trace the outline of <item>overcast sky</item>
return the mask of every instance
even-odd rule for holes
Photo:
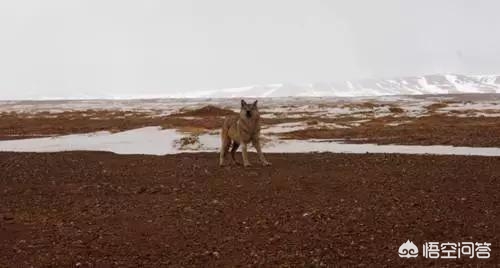
[[[500,73],[500,0],[432,0],[322,1],[260,0],[256,1],[220,0],[200,1],[130,0],[13,0],[0,2],[0,100],[33,96],[64,97],[147,94],[165,94],[182,91],[245,86],[254,84],[335,81],[354,78],[388,77],[448,72],[471,74]]]

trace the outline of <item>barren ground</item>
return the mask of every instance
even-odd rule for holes
[[[62,153],[0,153],[0,267],[58,267],[79,265],[83,267],[146,267],[278,266],[321,266],[346,265],[374,267],[407,265],[412,266],[499,266],[500,158],[489,157],[322,154],[275,154],[268,157],[274,165],[268,168],[257,166],[247,169],[236,167],[218,168],[216,164],[217,154],[185,154],[169,156],[117,155],[110,153],[86,152]],[[409,238],[421,249],[423,242],[491,242],[492,257],[487,260],[462,258],[458,260],[428,260],[420,256],[415,259],[402,259],[397,256],[398,247]],[[256,158],[253,154],[251,159],[256,165]]]

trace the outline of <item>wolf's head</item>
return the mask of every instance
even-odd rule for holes
[[[248,120],[252,120],[250,119],[256,120],[260,117],[257,105],[257,100],[252,103],[253,104],[248,104],[243,100],[241,100],[241,104],[240,117],[243,119]]]

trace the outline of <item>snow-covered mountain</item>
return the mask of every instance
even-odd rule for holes
[[[68,91],[68,95],[47,95],[36,90],[19,92],[7,91],[4,95],[0,94],[0,100],[67,100],[112,99],[116,100],[125,99],[150,99],[173,98],[213,98],[256,97],[260,98],[267,97],[361,97],[392,95],[450,94],[457,93],[500,93],[500,75],[470,75],[448,74],[438,74],[434,75],[416,76],[387,79],[366,79],[336,82],[326,82],[307,84],[278,84],[256,85],[243,87],[208,90],[186,90],[175,93],[155,93],[151,94],[137,93],[115,93],[103,91],[98,93],[81,90],[77,92]]]
[[[237,97],[265,97],[308,96],[331,96],[348,97],[371,96],[394,95],[444,94],[461,93],[500,93],[500,75],[480,75],[438,74],[436,75],[415,76],[389,79],[367,79],[351,81],[317,83],[301,85],[291,84],[279,84],[259,85],[236,88],[187,92],[171,96],[170,97],[214,98]]]

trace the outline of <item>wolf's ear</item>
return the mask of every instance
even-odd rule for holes
[[[253,102],[253,106],[256,107],[257,107],[258,100],[256,100]]]
[[[242,108],[243,107],[247,105],[247,104],[242,98],[241,103]]]

